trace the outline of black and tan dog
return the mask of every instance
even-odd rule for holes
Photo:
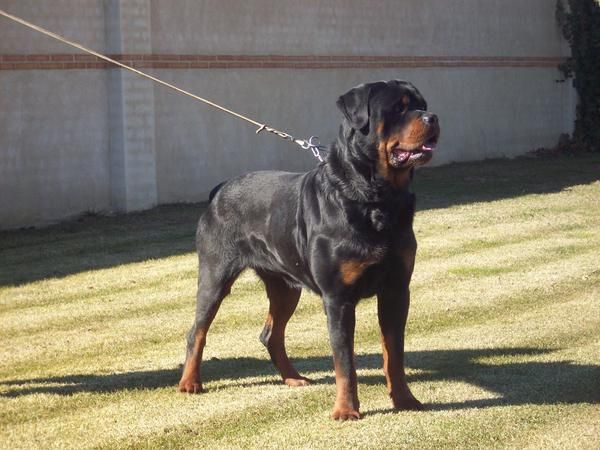
[[[345,420],[360,418],[353,344],[355,324],[355,306],[360,299],[376,295],[383,348],[383,368],[394,407],[398,409],[421,409],[422,405],[410,392],[405,377],[404,362],[404,333],[409,305],[409,285],[415,260],[416,242],[412,227],[416,199],[408,188],[415,168],[430,161],[439,136],[438,116],[427,112],[427,104],[416,88],[408,82],[395,80],[361,85],[338,98],[337,104],[344,116],[337,141],[331,145],[327,161],[309,172],[300,174],[270,171],[252,173],[229,181],[213,191],[214,197],[199,222],[196,236],[200,263],[195,323],[188,336],[187,355],[179,390],[192,393],[202,391],[200,364],[208,330],[223,299],[242,270],[251,267],[264,282],[270,305],[266,323],[260,337],[286,384],[296,386],[308,384],[309,380],[300,375],[288,359],[284,342],[285,326],[297,306],[302,287],[306,287],[323,297],[336,377],[337,394],[332,418]]]

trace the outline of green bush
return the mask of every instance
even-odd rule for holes
[[[570,151],[589,151],[600,152],[600,7],[598,0],[567,0],[568,8],[564,5],[564,0],[557,0],[556,17],[565,38],[570,44],[572,52],[571,57],[559,66],[565,77],[574,79],[574,86],[578,94],[578,101],[574,131],[570,141]]]

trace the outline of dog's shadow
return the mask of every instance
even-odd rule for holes
[[[470,349],[409,352],[407,356],[407,366],[416,372],[408,377],[408,382],[459,382],[473,385],[494,393],[494,398],[466,400],[444,403],[427,403],[427,399],[422,397],[428,410],[446,410],[529,404],[557,404],[600,403],[600,366],[575,364],[569,361],[545,362],[513,362],[488,364],[479,360],[494,357],[533,357],[551,352],[553,349],[503,348],[499,349]],[[148,390],[170,387],[174,389],[181,372],[179,368],[100,375],[91,374],[15,380],[0,382],[3,397],[18,397],[40,393],[68,396],[79,392],[94,392],[107,393],[125,390],[143,389]],[[203,362],[204,379],[210,386],[210,380],[231,381],[230,389],[244,386],[279,383],[275,370],[268,359],[248,358],[213,359]],[[331,357],[309,357],[293,359],[299,371],[317,384],[334,384]],[[357,356],[358,369],[373,369],[381,367],[381,354],[367,354]],[[359,375],[359,384],[369,385],[386,384],[382,375]],[[392,409],[366,412],[370,414],[388,412]],[[323,376],[323,372],[332,374]]]

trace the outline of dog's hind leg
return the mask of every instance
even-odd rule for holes
[[[298,303],[302,289],[291,288],[280,276],[260,271],[256,272],[264,282],[269,300],[269,310],[264,328],[260,336],[260,340],[266,347],[274,364],[279,371],[285,384],[292,386],[302,386],[310,384],[310,380],[300,375],[291,363],[288,357],[285,347],[285,330],[287,323],[294,312]]]
[[[194,325],[188,334],[186,360],[178,387],[181,392],[196,393],[203,392],[200,370],[203,350],[206,343],[206,335],[222,301],[229,293],[232,285],[239,274],[239,270],[233,271],[229,270],[225,273],[208,264],[201,264],[199,276],[196,313]]]

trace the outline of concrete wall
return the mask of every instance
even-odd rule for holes
[[[243,2],[236,0],[152,0],[153,49],[157,53],[187,54],[191,53],[210,54],[217,52],[229,54],[307,54],[447,56],[557,56],[565,49],[554,20],[556,0],[378,0],[374,1],[354,0],[303,0],[255,0]]]
[[[575,95],[568,82],[559,84],[556,64],[569,53],[554,20],[555,0],[418,0],[365,2],[360,0],[307,1],[161,0],[111,0],[82,2],[75,0],[0,0],[0,8],[121,59],[161,78],[280,129],[305,138],[316,133],[326,144],[335,137],[340,116],[335,107],[336,97],[356,84],[370,80],[402,78],[414,81],[442,121],[442,138],[434,164],[522,154],[536,147],[554,145],[560,133],[572,130]],[[255,169],[307,170],[315,164],[311,154],[270,135],[255,135],[253,127],[134,75],[110,68],[63,45],[0,17],[0,229],[45,223],[88,211],[131,211],[165,203],[202,200],[218,181]]]

